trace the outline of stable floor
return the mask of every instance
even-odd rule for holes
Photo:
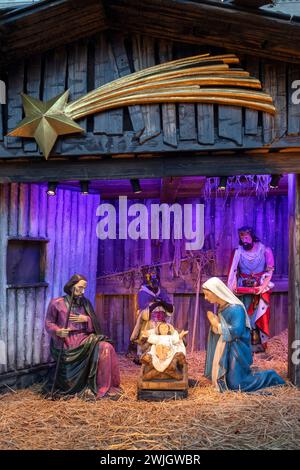
[[[123,397],[117,402],[106,399],[96,402],[87,402],[77,398],[52,402],[41,398],[38,392],[38,387],[16,392],[10,392],[0,397],[0,449],[101,449],[105,450],[120,449],[164,449],[168,450],[181,449],[298,449],[300,441],[300,390],[291,385],[270,389],[251,394],[229,392],[222,394],[215,392],[203,375],[205,352],[197,352],[189,356],[189,377],[197,380],[197,385],[189,390],[189,398],[183,401],[157,402],[136,401],[136,385],[139,368],[124,356],[120,356],[122,383],[125,392]],[[287,331],[272,339],[269,344],[268,356],[264,358],[256,356],[254,366],[263,369],[273,368],[286,378],[287,350]]]

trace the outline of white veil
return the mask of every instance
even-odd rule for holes
[[[245,307],[241,300],[238,299],[233,293],[220,279],[216,277],[212,277],[205,282],[202,286],[203,289],[206,289],[212,292],[220,298],[228,303],[232,305],[240,305],[244,308],[246,324],[247,328],[251,329],[249,317]]]

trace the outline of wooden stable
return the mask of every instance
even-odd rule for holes
[[[273,248],[276,263],[274,277],[275,286],[271,298],[271,309],[274,313],[271,317],[270,327],[272,336],[280,334],[288,325],[288,177],[283,178],[279,189],[270,193],[266,198],[260,198],[246,191],[238,196],[233,195],[226,197],[215,192],[208,197],[201,197],[205,178],[199,177],[173,179],[176,183],[176,202],[180,204],[191,201],[205,204],[205,229],[204,252],[213,252],[213,261],[203,272],[203,282],[209,276],[215,275],[226,281],[233,248],[238,244],[237,229],[246,223],[254,226],[261,238]],[[174,258],[178,259],[177,252],[183,260],[186,256],[184,242],[171,240],[157,240],[150,244],[147,240],[134,241],[129,239],[125,241],[107,240],[99,245],[96,296],[96,309],[101,315],[101,326],[114,341],[119,352],[126,352],[129,345],[129,338],[134,325],[134,313],[137,309],[137,294],[140,282],[133,269],[148,263],[161,264],[161,281],[175,305],[174,325],[189,331],[188,344],[191,346],[196,296],[195,291],[195,272],[190,272],[189,266],[182,266],[182,273],[177,273]],[[196,329],[195,350],[205,350],[209,325],[206,316],[208,305],[200,294]],[[141,202],[150,207],[151,202],[157,202],[160,195],[161,179],[155,180],[141,180],[143,191],[134,202]],[[113,200],[113,184],[110,189],[103,193],[103,198],[118,207],[118,201]],[[126,194],[130,184],[125,182],[115,189],[115,194]],[[272,225],[276,220],[277,230],[267,224],[261,226],[262,214]],[[172,198],[172,187],[165,193]],[[101,181],[102,191],[106,188]],[[112,273],[121,273],[120,277]],[[163,264],[171,260],[170,264]],[[164,201],[173,201],[165,198]]]
[[[279,223],[271,243],[277,254],[276,287],[272,301],[280,313],[273,319],[272,332],[276,334],[288,326],[290,347],[289,376],[295,384],[300,385],[300,366],[292,362],[293,342],[300,339],[300,106],[293,101],[293,82],[300,79],[300,57],[296,42],[300,37],[300,24],[296,19],[288,20],[231,3],[224,5],[214,1],[188,2],[168,0],[147,2],[131,0],[46,1],[18,10],[8,11],[0,16],[1,79],[7,84],[7,104],[0,106],[0,337],[6,344],[7,364],[1,366],[0,384],[15,386],[28,384],[47,371],[49,364],[48,341],[43,330],[43,320],[48,299],[61,293],[64,281],[75,270],[88,274],[90,281],[89,297],[96,300],[103,328],[114,337],[120,351],[126,351],[135,313],[137,284],[129,289],[101,277],[114,263],[108,252],[101,252],[95,233],[95,212],[100,199],[112,200],[122,193],[133,199],[128,180],[138,177],[148,189],[141,197],[169,202],[199,195],[197,186],[192,187],[192,178],[201,185],[205,177],[280,174],[288,175],[284,191],[270,194],[265,206],[251,194],[251,202],[232,198],[225,206],[223,217],[217,224],[234,232],[242,219],[251,219],[251,209],[261,204],[266,215]],[[6,133],[15,128],[23,116],[21,91],[45,101],[69,89],[71,101],[102,84],[155,64],[204,52],[237,54],[244,69],[261,80],[264,90],[272,95],[277,111],[275,117],[256,111],[229,106],[205,104],[172,104],[129,106],[79,120],[86,134],[60,137],[47,161],[43,158],[34,140],[7,137]],[[7,282],[7,253],[9,240],[46,242],[47,258],[43,283],[11,285]],[[192,320],[184,313],[194,306],[193,284],[174,281],[166,286],[177,303],[177,320],[182,325]],[[236,240],[225,239],[225,254],[217,247],[218,266],[214,274],[226,276],[226,260]],[[197,348],[205,348],[207,328],[203,314],[198,324]],[[213,229],[209,217],[218,217],[218,197],[204,200],[209,207],[208,233]],[[46,198],[45,190],[48,180],[61,182],[56,199]],[[80,196],[78,181],[91,180],[93,191],[85,200]],[[115,244],[115,260],[129,256],[128,246],[124,245],[119,253]],[[268,238],[270,230],[268,225],[262,235]],[[203,312],[206,308],[201,298],[199,309]],[[233,218],[236,211],[246,216]],[[171,248],[164,245],[165,257]]]

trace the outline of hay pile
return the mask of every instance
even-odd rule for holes
[[[125,390],[124,396],[116,402],[107,399],[93,403],[83,401],[77,398],[52,402],[41,398],[36,387],[14,393],[8,393],[0,397],[0,449],[7,449],[161,449],[171,450],[178,449],[299,449],[300,437],[300,390],[291,385],[270,389],[254,394],[245,394],[229,392],[221,394],[214,391],[207,380],[202,375],[206,353],[198,352],[189,356],[189,376],[198,381],[198,385],[190,390],[188,400],[173,402],[136,402],[136,380],[140,368],[124,357],[120,357],[122,376],[122,384]],[[273,338],[269,344],[270,360],[255,358],[255,367],[274,368],[286,377],[286,362],[287,336],[285,332],[279,337]]]

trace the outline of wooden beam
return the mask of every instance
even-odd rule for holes
[[[204,44],[252,54],[262,57],[298,63],[300,62],[300,23],[292,19],[284,18],[260,10],[240,8],[231,4],[215,3],[208,1],[160,0],[88,0],[46,0],[28,7],[16,10],[2,15],[0,22],[1,43],[0,54],[0,61],[5,64],[70,42],[110,28],[124,33],[132,32],[170,41],[171,40],[194,44]]]
[[[7,63],[39,53],[84,37],[91,36],[97,32],[105,30],[108,26],[102,0],[48,0],[23,8],[12,11],[1,16],[0,21],[0,26],[3,38],[0,49],[0,63]]]
[[[243,153],[234,155],[200,155],[185,153],[153,158],[132,158],[110,159],[59,160],[52,159],[47,161],[43,160],[24,160],[20,162],[16,160],[0,160],[0,183],[15,182],[32,182],[78,180],[108,180],[138,178],[145,179],[152,178],[190,176],[214,176],[248,174],[273,174],[300,173],[300,152],[286,153],[276,153],[248,155]]]
[[[218,151],[221,153],[228,151],[249,151],[254,150],[261,154],[264,145],[261,132],[257,135],[244,135],[242,147],[232,140],[221,138],[216,139],[215,144],[200,144],[196,141],[192,141],[178,140],[178,145],[176,149],[171,149],[169,144],[165,144],[163,132],[142,144],[136,138],[136,133],[132,131],[124,131],[123,135],[115,135],[111,136],[101,135],[95,135],[91,131],[79,136],[72,134],[59,137],[55,146],[52,152],[51,158],[58,156],[61,143],[63,141],[63,150],[62,154],[65,158],[84,157],[90,158],[111,155],[117,158],[124,157],[125,159],[129,155],[138,155],[145,154],[156,155],[158,159],[161,154],[168,155],[170,152],[175,153],[202,152]],[[39,151],[27,153],[25,153],[22,147],[18,147],[8,148],[5,144],[5,138],[4,142],[0,142],[0,159],[29,158],[34,160],[41,155]],[[286,153],[288,148],[293,154],[295,148],[300,148],[300,136],[285,136],[264,147],[265,153],[270,150],[281,149]],[[15,137],[10,137],[12,143],[23,138]]]
[[[289,322],[289,346],[288,373],[289,377],[295,385],[300,386],[300,353],[295,350],[300,349],[300,175],[293,174],[289,176],[289,285],[288,300]]]
[[[278,15],[271,15],[260,10],[251,10],[241,9],[229,4],[217,4],[207,1],[202,2],[178,0],[151,0],[110,0],[107,4],[107,14],[111,28],[118,28],[123,24],[126,16],[126,30],[159,38],[195,44],[204,44],[257,55],[261,57],[293,62],[300,62],[300,52],[298,46],[300,39],[300,23],[294,20],[284,19]]]

